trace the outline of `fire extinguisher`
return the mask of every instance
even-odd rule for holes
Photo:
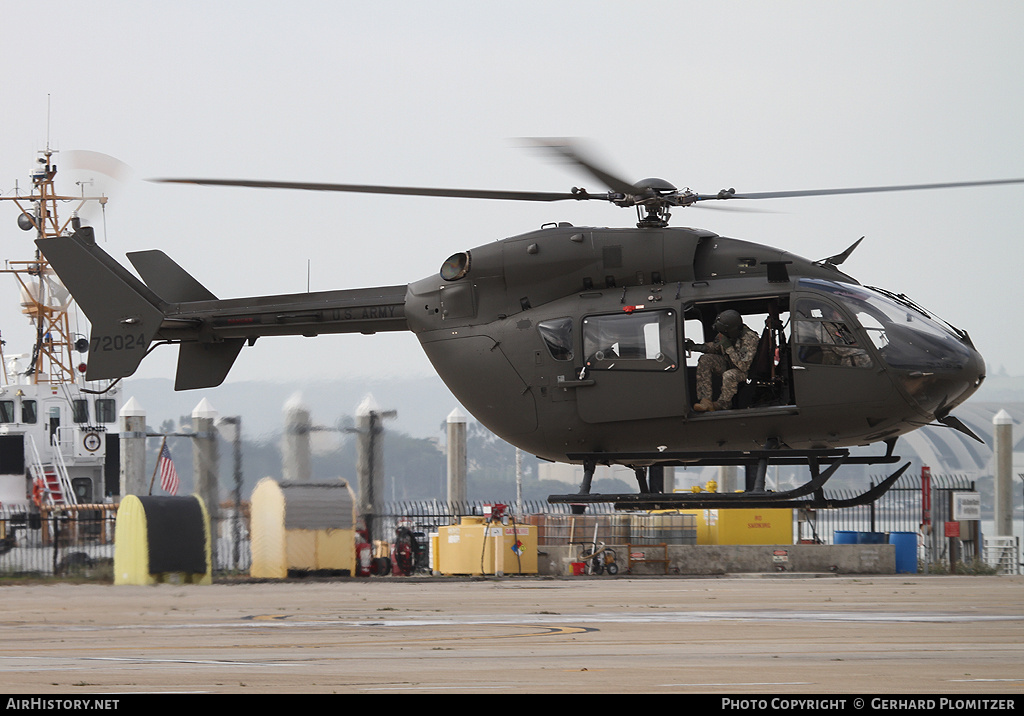
[[[362,531],[357,532],[359,541],[356,545],[356,572],[357,576],[364,577],[370,576],[373,558],[372,546],[369,542],[366,533]]]

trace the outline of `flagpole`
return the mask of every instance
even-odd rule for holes
[[[155,480],[156,475],[159,469],[161,456],[162,456],[163,450],[166,443],[167,436],[164,434],[161,444],[160,448],[158,452],[158,457],[154,469],[149,488],[148,495],[152,496],[152,490]]]

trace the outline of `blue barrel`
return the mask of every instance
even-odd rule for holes
[[[859,532],[857,542],[859,544],[888,544],[888,534],[883,532]]]
[[[833,544],[857,544],[857,537],[858,533],[855,531],[834,531],[833,536]]]
[[[917,558],[918,536],[917,532],[890,532],[889,537],[889,543],[895,545],[895,568],[897,573],[917,573],[918,569]]]

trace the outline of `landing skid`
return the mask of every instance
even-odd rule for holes
[[[909,467],[909,461],[876,486],[853,498],[833,499],[825,496],[823,486],[843,464],[874,464],[899,462],[899,457],[892,455],[893,440],[884,456],[851,457],[848,450],[805,450],[775,449],[698,453],[596,453],[569,455],[569,459],[582,459],[585,468],[584,481],[579,494],[549,496],[548,501],[553,504],[571,504],[575,512],[581,513],[587,504],[614,503],[617,509],[649,510],[659,509],[784,508],[804,508],[821,509],[850,507],[874,502],[890,489]],[[723,466],[743,465],[747,467],[747,490],[733,493],[681,492],[665,493],[647,489],[644,465]],[[596,464],[630,464],[636,473],[641,492],[634,494],[590,494],[590,484]],[[812,479],[797,488],[776,492],[764,490],[764,477],[769,463],[780,465],[808,464]],[[828,467],[819,472],[821,463],[828,463]]]

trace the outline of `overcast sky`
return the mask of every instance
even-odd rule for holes
[[[603,226],[632,226],[635,212],[599,203],[542,204],[160,185],[145,178],[191,176],[555,191],[596,182],[515,144],[516,137],[584,137],[608,165],[630,180],[656,175],[698,191],[761,191],[1024,177],[1024,3],[1018,2],[585,2],[232,2],[49,2],[45,6],[2,0],[3,130],[0,134],[0,192],[28,187],[28,170],[47,140],[47,96],[50,100],[49,143],[58,150],[87,149],[113,155],[133,169],[118,185],[60,168],[64,179],[96,179],[91,189],[112,194],[105,216],[93,217],[105,249],[121,261],[129,251],[160,247],[220,297],[303,291],[312,290],[404,283],[435,273],[447,255],[557,221]],[[672,221],[786,249],[816,260],[867,237],[843,268],[864,283],[902,292],[971,334],[993,371],[1024,375],[1021,268],[1024,257],[1024,190],[1022,186],[759,202],[770,214],[678,209]],[[432,371],[412,334],[265,339],[243,351],[228,380],[305,376],[423,374]],[[12,280],[0,316],[8,353],[29,347]],[[165,347],[143,362],[137,376],[173,378],[176,350]],[[31,236],[18,230],[9,206],[4,259],[30,258]]]

